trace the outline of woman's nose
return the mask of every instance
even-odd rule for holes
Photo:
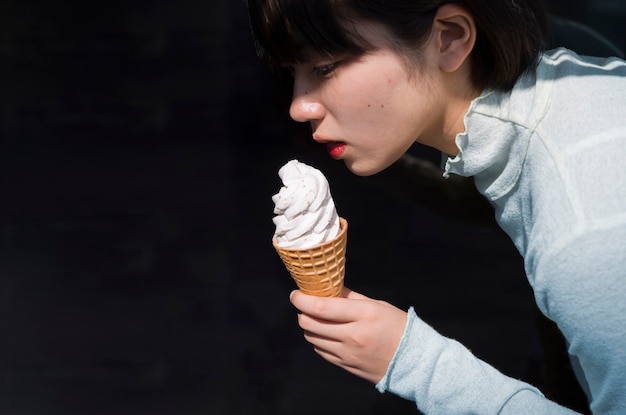
[[[321,119],[323,115],[323,105],[316,99],[314,95],[298,84],[298,82],[294,82],[294,90],[289,112],[292,119],[298,122],[304,122]]]
[[[304,98],[300,97],[294,97],[292,100],[289,112],[292,119],[298,122],[306,122],[320,119],[322,112],[322,107],[320,103],[308,100]]]

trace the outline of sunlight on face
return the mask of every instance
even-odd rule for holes
[[[407,64],[407,57],[399,54],[396,47],[387,40],[389,35],[379,28],[363,25],[357,27],[367,41],[375,46],[375,50],[358,57],[313,58],[308,63],[293,65],[294,91],[290,114],[294,120],[311,123],[314,141],[326,144],[332,157],[343,160],[349,169],[357,175],[370,175],[381,171],[401,157],[415,141],[429,142],[428,136],[435,131],[438,119],[436,111],[440,100],[430,82],[427,65],[421,65],[419,70],[413,65]]]

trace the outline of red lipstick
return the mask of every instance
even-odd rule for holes
[[[346,144],[341,142],[333,142],[327,144],[327,150],[330,156],[335,159],[339,159],[344,152],[345,150]]]

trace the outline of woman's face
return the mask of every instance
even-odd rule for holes
[[[425,64],[413,70],[405,59],[394,50],[383,31],[369,26],[362,26],[359,31],[376,49],[359,57],[315,58],[303,64],[293,65],[294,91],[290,111],[291,118],[300,122],[310,122],[314,141],[327,144],[327,150],[332,158],[342,160],[353,173],[364,176],[374,174],[383,170],[401,157],[415,141],[437,148],[443,130],[444,116],[443,104],[445,96],[441,93],[436,76],[430,76],[437,71],[428,67],[427,54]]]

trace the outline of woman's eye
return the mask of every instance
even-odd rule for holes
[[[336,63],[333,63],[325,65],[319,66],[313,68],[313,72],[321,76],[327,76],[329,75],[337,68],[338,64]]]

